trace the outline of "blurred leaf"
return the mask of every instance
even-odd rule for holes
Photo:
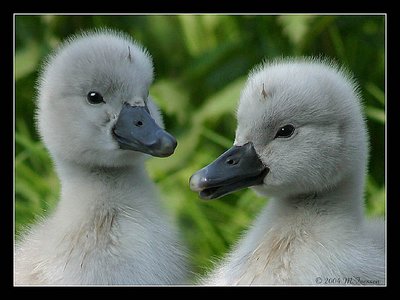
[[[208,50],[194,58],[190,65],[188,67],[184,75],[186,81],[195,81],[201,78],[207,77],[212,70],[227,59],[231,53],[235,52],[241,44],[238,40],[232,40],[234,41],[229,41],[222,44],[218,45],[214,48]]]
[[[27,45],[27,46],[22,49],[18,50],[15,54],[15,79],[17,80],[32,73],[32,72],[36,70],[38,64],[40,59],[40,55],[39,46],[37,42],[32,39]]]
[[[285,15],[281,16],[278,16],[278,22],[282,25],[283,29],[283,33],[287,35],[292,43],[296,46],[300,44],[311,28],[309,23],[316,17],[313,15]]]
[[[213,32],[215,21],[219,21],[213,16],[208,16],[206,19],[205,16],[187,15],[179,15],[178,18],[181,24],[181,26],[189,53],[193,56],[196,56],[207,50],[216,46],[216,38]]]
[[[376,108],[371,106],[367,106],[366,109],[366,113],[368,117],[369,118],[382,124],[385,124],[385,111],[382,109]]]
[[[334,48],[337,56],[341,59],[342,63],[347,63],[346,59],[344,42],[343,41],[340,33],[337,26],[334,24],[333,24],[329,26],[329,31]]]
[[[220,145],[225,148],[229,148],[232,146],[233,142],[233,141],[215,132],[204,127],[202,129],[202,134],[209,139],[215,143]]]
[[[379,102],[383,107],[385,104],[385,93],[374,84],[370,82],[365,87],[368,92],[372,95],[373,95],[375,99],[379,101]]]
[[[200,124],[206,120],[212,120],[214,121],[220,116],[227,113],[234,114],[238,100],[239,100],[240,93],[246,81],[246,77],[241,77],[228,85],[222,90],[205,101],[204,105],[198,111],[193,113],[193,120],[196,124]]]
[[[316,46],[311,44],[316,43],[317,43],[319,39],[317,37],[333,23],[335,22],[336,16],[318,16],[312,23],[310,26],[313,29],[309,31],[307,35],[304,35],[303,39],[299,42],[297,51],[295,51],[299,54],[302,54],[307,48],[312,49],[313,45],[314,47]],[[326,55],[330,52],[329,50],[331,49],[327,49],[324,51],[320,51],[316,53],[318,55],[322,53],[322,54]]]
[[[368,176],[367,185],[367,194],[369,201],[367,201],[367,214],[370,216],[383,216],[385,213],[385,209],[386,191],[385,186],[380,186],[375,183],[374,179],[370,176]]]
[[[150,89],[151,94],[159,107],[163,113],[176,116],[178,123],[182,125],[182,124],[186,123],[189,116],[187,112],[189,100],[188,102],[189,98],[186,91],[177,80],[162,79],[155,82]]]

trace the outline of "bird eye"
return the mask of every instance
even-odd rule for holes
[[[96,104],[105,103],[105,102],[102,95],[99,93],[94,91],[90,91],[87,96],[87,100],[88,100],[90,104]]]
[[[275,136],[275,138],[286,138],[290,137],[293,133],[295,129],[294,126],[289,124],[290,125],[286,125],[280,128],[279,129]]]

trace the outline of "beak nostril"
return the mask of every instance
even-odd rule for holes
[[[226,160],[226,163],[230,165],[234,165],[238,163],[237,162],[231,158],[230,158]]]

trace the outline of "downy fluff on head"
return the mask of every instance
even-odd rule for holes
[[[339,67],[333,61],[311,58],[278,60],[264,63],[253,69],[242,92],[237,112],[238,127],[236,133],[235,145],[242,145],[251,140],[258,154],[270,171],[264,180],[264,184],[254,187],[257,192],[267,195],[287,196],[329,189],[356,169],[362,172],[359,178],[364,178],[368,152],[368,139],[357,85],[347,70]],[[288,138],[275,138],[279,129],[289,124],[295,128],[292,136]]]
[[[129,36],[109,29],[90,31],[75,35],[59,46],[57,50],[49,57],[42,70],[38,86],[38,110],[36,115],[39,131],[46,146],[54,158],[63,160],[74,161],[80,164],[98,166],[122,166],[143,158],[143,154],[132,151],[115,151],[118,147],[111,130],[116,121],[124,103],[141,106],[147,105],[151,115],[159,126],[163,127],[162,117],[157,108],[149,96],[149,87],[153,80],[153,64],[150,54]],[[100,92],[104,99],[102,105],[89,103],[87,98],[90,91]]]

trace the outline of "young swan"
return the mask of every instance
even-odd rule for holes
[[[262,285],[367,284],[385,284],[384,222],[369,223],[365,219],[363,213],[363,195],[368,153],[368,139],[356,85],[346,72],[329,63],[312,59],[278,61],[260,66],[251,73],[241,96],[237,113],[238,124],[234,146],[209,165],[192,175],[190,182],[191,189],[200,193],[200,197],[207,199],[217,198],[242,188],[252,186],[259,194],[272,197],[246,234],[217,269],[209,274],[202,282],[209,285]]]
[[[56,209],[49,217],[30,229],[17,244],[15,255],[15,285],[49,285],[173,284],[185,283],[187,272],[184,250],[179,241],[178,232],[163,210],[156,188],[145,170],[145,160],[148,155],[166,157],[172,154],[177,144],[175,138],[162,129],[163,125],[161,114],[149,96],[149,87],[153,80],[153,66],[150,56],[144,48],[124,34],[108,30],[83,33],[73,37],[61,46],[48,60],[40,77],[37,117],[40,134],[54,161],[56,169],[61,181],[61,199]]]

